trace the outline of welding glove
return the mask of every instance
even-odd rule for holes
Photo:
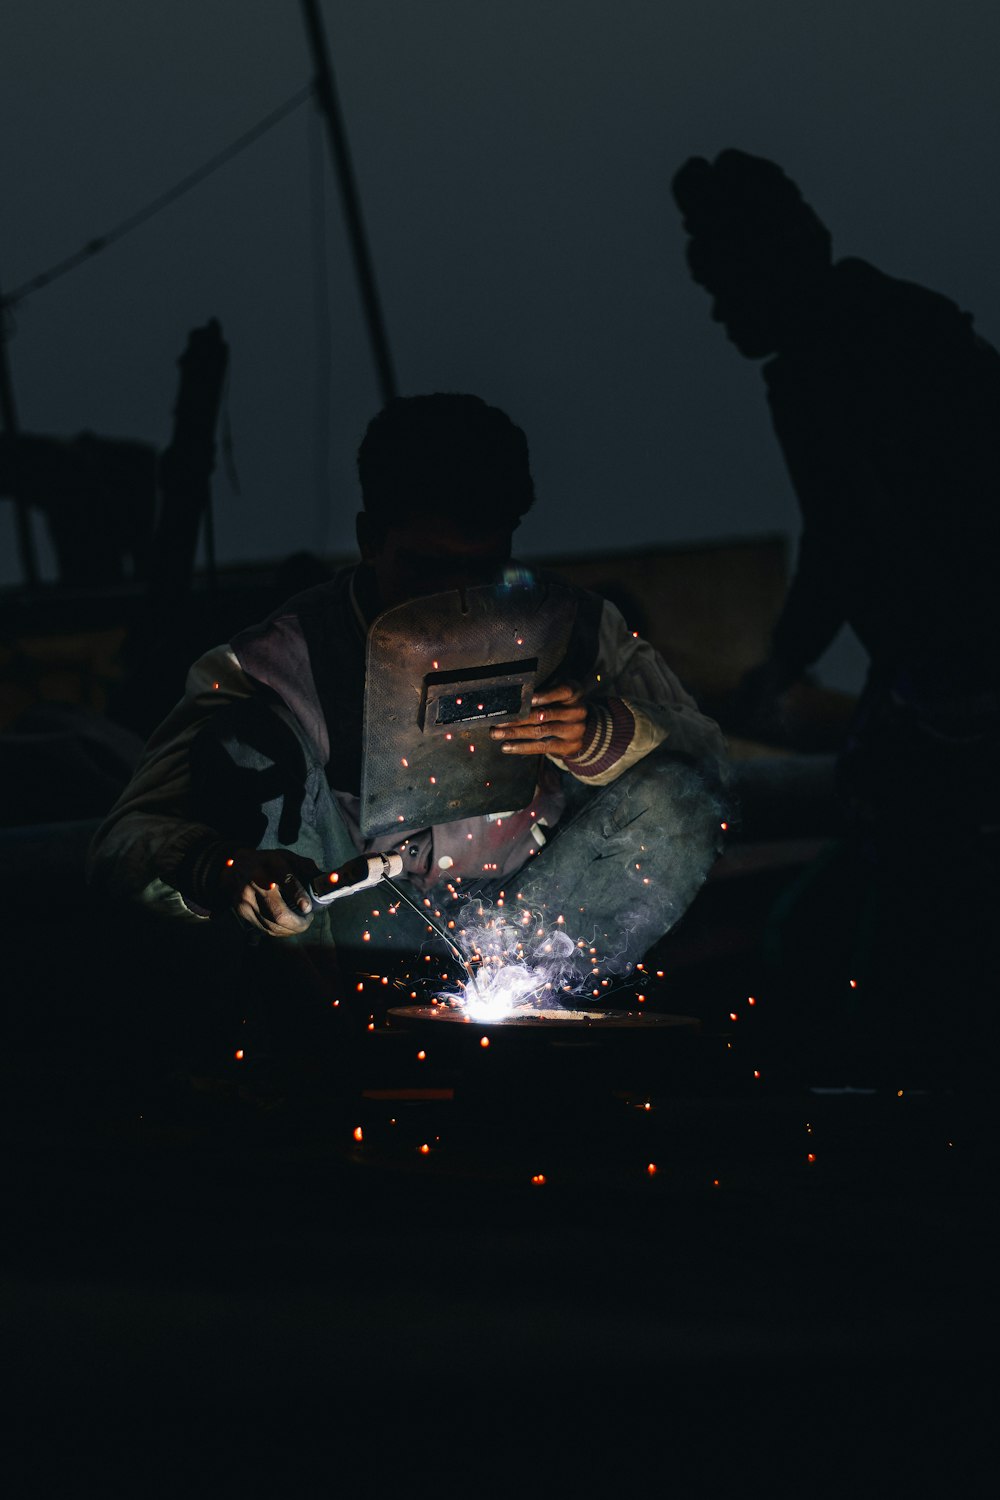
[[[220,840],[204,847],[180,874],[177,884],[185,900],[195,909],[214,915],[230,910],[245,924],[271,937],[293,936],[306,931],[313,920],[313,904],[308,891],[309,881],[321,872],[312,860],[284,849],[232,848]]]

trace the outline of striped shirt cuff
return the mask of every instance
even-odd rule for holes
[[[595,721],[594,731],[578,757],[562,761],[568,771],[580,780],[606,773],[625,755],[635,735],[636,721],[632,711],[624,701],[618,698],[612,698],[599,705],[589,705]]]

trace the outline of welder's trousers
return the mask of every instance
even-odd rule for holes
[[[562,939],[567,974],[582,978],[591,973],[595,957],[602,974],[625,975],[682,916],[704,882],[720,850],[725,809],[721,790],[712,772],[656,749],[608,786],[589,790],[576,781],[567,787],[567,811],[545,843],[518,872],[453,891],[442,884],[421,895],[404,885],[407,895],[440,924],[455,923],[451,931],[481,926],[483,917],[503,920],[524,935],[524,955],[540,958],[555,935]],[[376,890],[343,899],[329,909],[335,942],[356,951],[360,933],[372,955],[405,949],[432,960],[444,950],[421,916]]]

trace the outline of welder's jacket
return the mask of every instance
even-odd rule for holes
[[[655,650],[629,630],[617,608],[595,595],[577,589],[577,615],[570,646],[559,677],[583,683],[595,726],[578,759],[568,763],[541,756],[538,787],[529,807],[510,814],[485,816],[363,840],[358,823],[368,607],[368,570],[357,566],[294,598],[263,622],[201,657],[189,671],[185,695],[150,739],[136,773],[93,841],[90,878],[109,893],[184,914],[201,914],[185,887],[185,871],[222,838],[236,846],[294,848],[328,870],[350,853],[395,849],[403,854],[405,876],[421,890],[445,878],[474,879],[487,867],[501,879],[521,868],[559,820],[565,804],[560,771],[594,787],[608,783],[663,742],[678,754],[716,770],[725,753],[720,731],[699,709]],[[226,743],[238,738],[256,745],[259,769],[251,806],[241,797],[241,773],[224,766]],[[349,852],[330,844],[331,807],[342,844],[345,828],[353,845]]]

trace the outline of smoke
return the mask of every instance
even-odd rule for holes
[[[465,903],[456,922],[456,936],[471,976],[458,998],[475,1020],[497,1020],[518,1010],[535,1010],[563,1003],[563,997],[576,993],[580,985],[574,962],[577,945],[565,930],[561,916],[551,925],[544,914],[519,902],[509,909],[505,908],[505,897],[500,897],[495,904],[476,898]],[[457,996],[445,994],[439,998],[453,1001]]]

